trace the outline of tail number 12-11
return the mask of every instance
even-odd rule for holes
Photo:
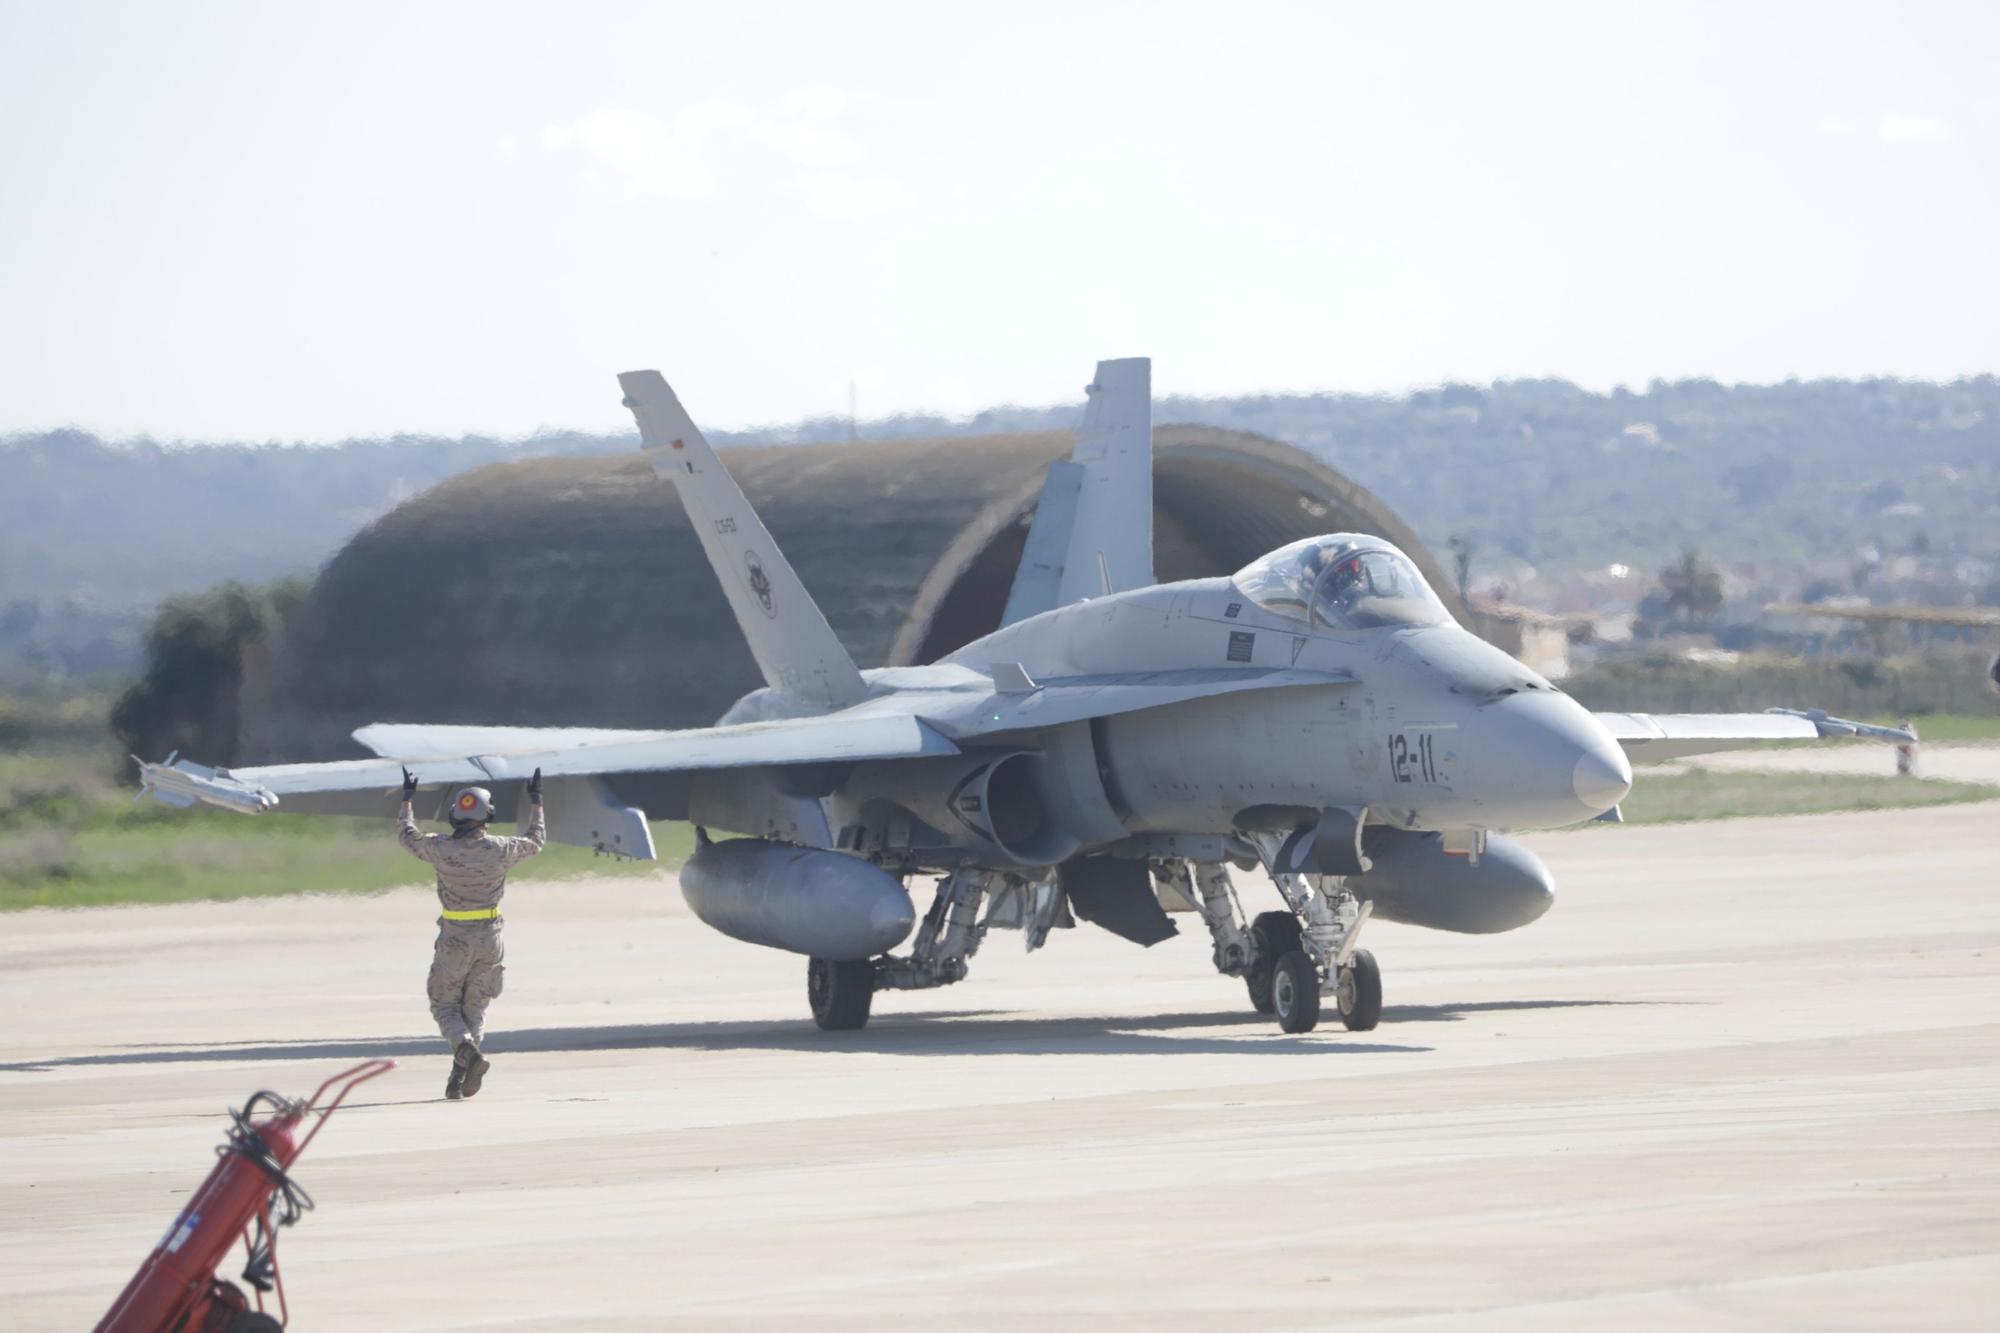
[[[1411,733],[1391,733],[1388,739],[1391,767],[1395,780],[1399,783],[1421,782],[1435,784],[1441,780],[1441,771],[1435,752],[1435,735],[1430,730]]]

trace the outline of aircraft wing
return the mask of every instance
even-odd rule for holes
[[[384,758],[215,770],[185,760],[139,765],[143,787],[173,805],[208,803],[252,814],[283,805],[285,798],[388,791],[399,787],[405,763],[424,786],[520,781],[538,768],[550,779],[919,757],[957,753],[957,746],[914,716],[883,714],[759,722],[677,731],[616,731],[377,724],[355,734]],[[317,803],[321,809],[340,810],[339,806]]]
[[[1683,714],[1598,713],[1594,715],[1634,761],[1663,760],[1740,748],[1761,741],[1855,737],[1905,743],[1917,739],[1907,731],[1834,718],[1819,710],[1771,709],[1763,713]]]
[[[1190,668],[1147,672],[1076,675],[1033,680],[1016,664],[995,669],[995,690],[959,696],[940,706],[917,703],[917,712],[945,736],[957,742],[1005,732],[1047,727],[1249,690],[1313,686],[1343,686],[1355,683],[1355,677],[1344,673],[1272,668]]]

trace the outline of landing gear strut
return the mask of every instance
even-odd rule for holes
[[[989,891],[1003,887],[1006,877],[997,872],[972,869],[953,871],[938,882],[936,896],[914,935],[910,954],[903,958],[885,956],[875,962],[874,983],[880,989],[924,989],[956,983],[968,974],[968,962],[983,941],[988,926],[978,918]]]
[[[1272,866],[1281,839],[1272,839],[1260,852],[1290,910],[1262,912],[1246,925],[1223,864],[1175,860],[1154,862],[1154,873],[1165,895],[1199,910],[1211,934],[1215,967],[1225,975],[1243,977],[1252,1006],[1260,1013],[1276,1016],[1284,1032],[1301,1033],[1315,1029],[1322,1012],[1322,995],[1331,995],[1345,1027],[1362,1032],[1376,1027],[1381,1011],[1381,973],[1372,955],[1353,946],[1373,907],[1348,891],[1342,878],[1281,873]]]
[[[846,961],[813,958],[807,972],[808,998],[816,1024],[825,1031],[857,1030],[867,1023],[875,991],[925,989],[952,984],[967,976],[968,962],[983,940],[990,923],[979,918],[989,893],[1005,888],[1018,889],[1029,910],[1020,927],[1029,933],[1031,947],[1038,945],[1057,914],[1059,903],[1041,884],[987,870],[959,870],[939,880],[936,897],[919,926],[908,956]]]
[[[1354,946],[1372,911],[1372,903],[1359,900],[1342,877],[1279,871],[1275,858],[1283,839],[1268,834],[1256,840],[1266,867],[1290,911],[1259,914],[1250,931],[1258,949],[1246,975],[1253,1005],[1262,1013],[1275,1013],[1284,1032],[1301,1033],[1313,1030],[1319,1019],[1321,994],[1331,994],[1344,1026],[1351,1031],[1371,1031],[1379,1022],[1382,1004],[1380,969],[1373,955]]]

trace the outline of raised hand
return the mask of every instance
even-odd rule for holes
[[[542,773],[539,767],[534,771],[525,788],[528,798],[533,805],[542,805]]]
[[[405,766],[402,771],[402,800],[406,803],[412,801],[418,786],[418,780]]]

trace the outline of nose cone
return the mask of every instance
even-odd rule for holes
[[[1588,820],[1617,805],[1630,790],[1631,770],[1622,750],[1591,714],[1565,695],[1539,691],[1500,699],[1481,708],[1481,802],[1492,809],[1497,827],[1529,828],[1562,826]]]
[[[1594,814],[1600,814],[1619,804],[1630,791],[1632,780],[1631,769],[1621,747],[1607,739],[1606,743],[1587,749],[1576,761],[1573,772],[1573,789],[1578,799]]]

